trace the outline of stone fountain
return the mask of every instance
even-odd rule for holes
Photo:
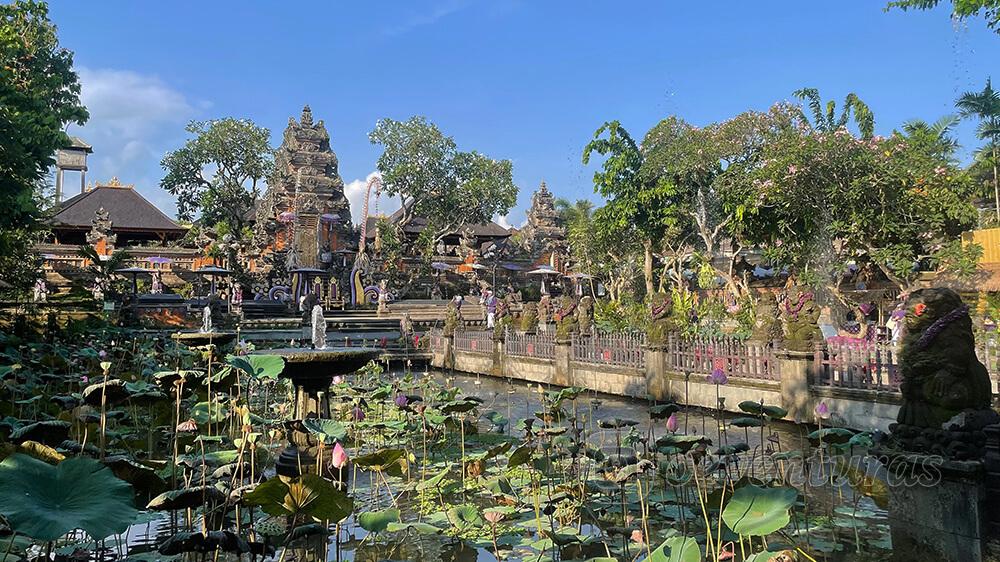
[[[284,476],[294,477],[300,475],[299,467],[310,467],[319,453],[319,442],[301,426],[302,420],[309,418],[330,419],[330,411],[327,393],[334,377],[354,373],[380,354],[379,350],[364,348],[328,348],[326,341],[326,323],[321,305],[315,305],[312,310],[312,346],[308,348],[290,348],[274,349],[260,352],[282,357],[285,364],[280,377],[291,380],[295,388],[293,418],[288,424],[287,438],[290,444],[281,454],[276,462],[277,472]]]
[[[172,339],[191,347],[197,347],[210,344],[223,345],[227,344],[233,341],[236,336],[235,332],[227,331],[218,331],[214,330],[212,320],[212,310],[210,305],[206,305],[202,310],[202,320],[200,328],[196,331],[177,332],[171,335]]]

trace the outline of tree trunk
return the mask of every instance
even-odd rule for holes
[[[655,292],[653,276],[653,261],[652,240],[646,239],[644,243],[644,275],[647,298],[651,297]]]

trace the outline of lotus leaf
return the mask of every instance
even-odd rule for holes
[[[362,528],[371,533],[379,533],[386,530],[391,522],[400,522],[400,510],[393,508],[379,511],[374,511],[362,513],[357,516],[358,523]]]
[[[287,484],[278,478],[273,478],[259,485],[251,492],[244,496],[244,502],[249,505],[257,505],[270,515],[279,516],[305,514],[319,520],[338,522],[350,515],[353,510],[353,500],[333,484],[317,475],[305,474]]]
[[[473,528],[485,526],[486,522],[481,515],[478,507],[471,505],[460,505],[448,509],[446,513],[448,521],[456,528],[461,531],[469,530]]]
[[[196,486],[164,492],[152,499],[147,505],[147,509],[153,510],[166,511],[199,507],[205,504],[220,504],[226,501],[226,494],[213,486],[208,485],[204,486]]]
[[[755,417],[738,417],[733,419],[728,423],[732,426],[742,428],[757,427],[765,426],[765,422],[761,418]]]
[[[750,484],[737,489],[725,507],[722,514],[723,521],[735,532],[742,535],[757,536],[765,536],[786,526],[790,522],[789,509],[796,502],[797,490],[789,487],[765,488]]]
[[[647,560],[650,562],[699,562],[702,558],[701,550],[696,540],[693,538],[681,536],[675,536],[665,540],[660,546],[653,550]]]
[[[284,359],[279,355],[253,354],[255,355],[237,356],[228,356],[225,361],[233,367],[238,369],[250,376],[256,379],[266,379],[275,380],[281,373],[284,369],[285,365]]]
[[[115,477],[112,472],[97,461],[84,457],[69,458],[55,467],[23,454],[15,454],[6,458],[0,465],[0,512],[17,532],[41,541],[53,541],[75,529],[82,529],[96,540],[125,531],[136,517],[131,486]]]
[[[309,418],[302,421],[302,426],[311,433],[323,439],[325,444],[330,445],[339,442],[343,443],[347,435],[347,428],[341,423],[335,420],[314,418]]]
[[[19,428],[13,431],[10,435],[10,440],[16,443],[21,443],[25,441],[35,441],[49,445],[58,445],[68,437],[71,426],[70,422],[59,420],[48,420],[33,423]]]
[[[408,465],[406,450],[398,449],[383,449],[376,452],[354,458],[354,462],[356,466],[386,473],[393,476],[402,476]]]

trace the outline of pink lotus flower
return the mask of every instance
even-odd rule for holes
[[[408,405],[408,400],[406,396],[402,394],[397,394],[394,401],[398,407],[403,408]]]
[[[644,544],[644,540],[642,531],[638,529],[632,530],[632,532],[630,537],[632,541],[640,545]]]
[[[339,442],[335,444],[331,457],[331,463],[334,468],[341,469],[348,463],[349,459],[346,451]]]
[[[107,355],[106,351],[104,350],[102,350],[98,352],[98,356],[99,358],[104,359]]]
[[[824,402],[820,402],[815,409],[815,413],[818,418],[823,419],[828,419],[830,416],[830,411],[828,405]]]
[[[677,417],[676,413],[672,413],[668,418],[666,422],[666,429],[672,433],[675,433],[679,427],[679,421]]]
[[[352,411],[352,417],[354,421],[363,421],[366,416],[363,410],[357,405]]]
[[[484,520],[485,518],[490,524],[495,525],[501,521],[504,517],[503,513],[499,511],[487,511],[483,513]]]
[[[194,432],[198,430],[198,426],[194,419],[188,419],[188,420],[177,425],[176,430],[178,432]]]
[[[344,377],[340,375],[335,375],[332,380],[333,384],[338,385],[344,382]]]
[[[89,384],[89,378],[87,375],[83,375],[82,377],[81,375],[81,383],[84,384]]]

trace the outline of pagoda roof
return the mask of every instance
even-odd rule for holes
[[[107,211],[114,231],[149,232],[170,232],[183,233],[188,230],[171,219],[129,185],[121,185],[116,178],[107,184],[100,184],[59,204],[55,213],[51,220],[51,227],[58,229],[90,229],[96,214],[102,208]]]
[[[461,227],[451,234],[458,235],[465,229],[471,229],[474,236],[481,237],[508,237],[512,234],[510,230],[492,221],[480,224],[468,224]],[[427,226],[428,222],[425,218],[415,217],[404,229],[405,234],[414,234],[419,235]],[[378,220],[383,217],[375,216],[369,216],[367,219],[366,234],[366,239],[374,239]],[[396,211],[386,218],[391,223],[396,223],[402,219],[402,209]]]

